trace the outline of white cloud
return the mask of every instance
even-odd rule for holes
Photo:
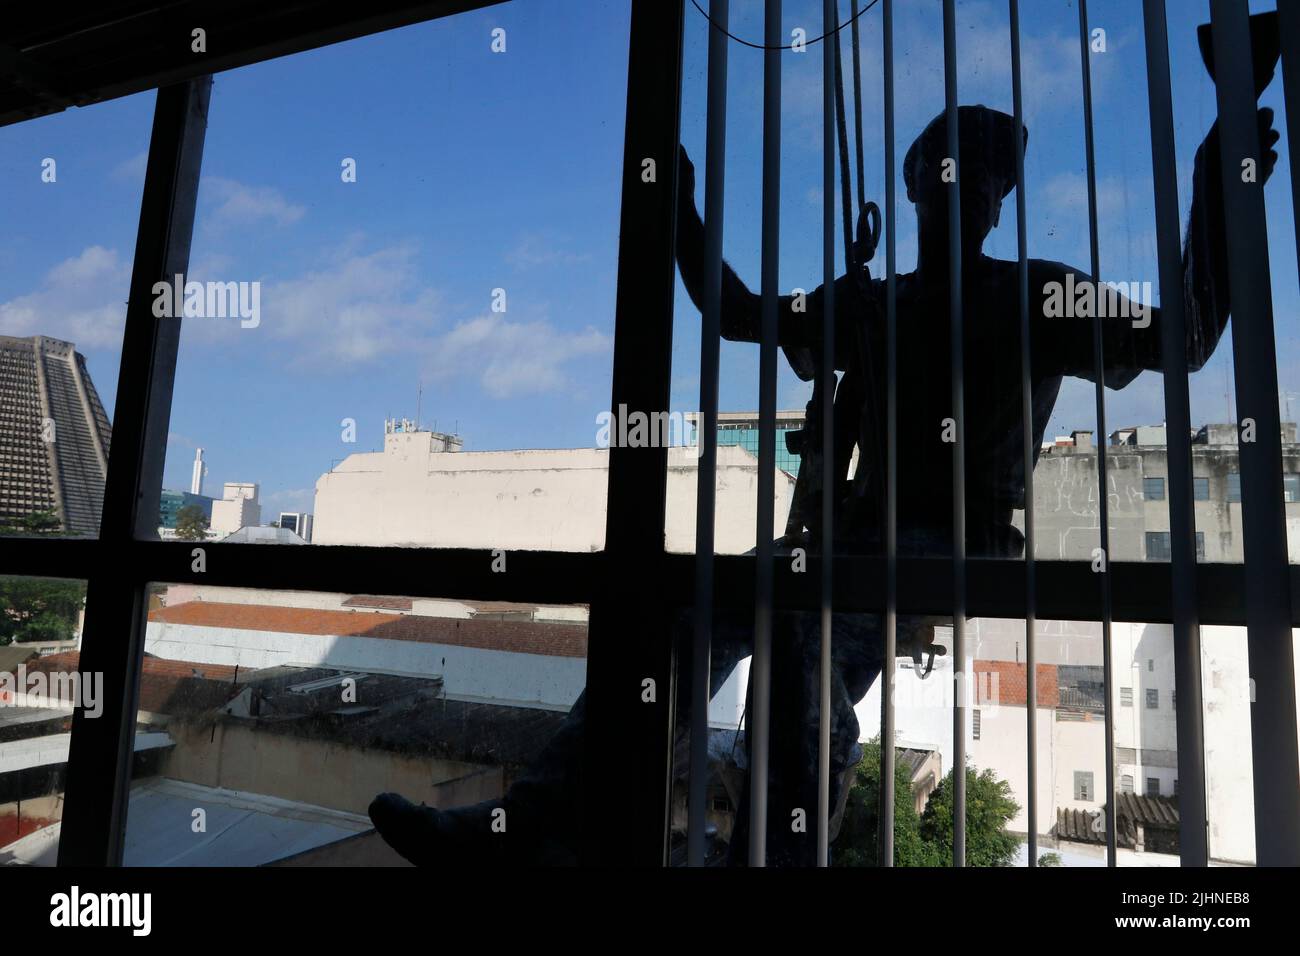
[[[519,269],[547,266],[549,267],[578,265],[590,261],[590,254],[572,252],[561,248],[556,237],[537,234],[525,234],[506,256],[507,262]]]
[[[435,291],[418,283],[412,246],[394,246],[368,254],[339,257],[322,269],[287,280],[262,282],[260,330],[277,339],[291,339],[299,344],[295,354],[298,363],[350,364],[376,360],[390,354],[419,347],[435,324],[438,301]],[[232,324],[238,334],[250,334]]]
[[[147,151],[142,151],[116,165],[110,174],[111,178],[115,180],[121,180],[143,182],[147,167]]]
[[[291,224],[301,219],[305,213],[305,207],[289,202],[276,188],[252,186],[219,176],[208,176],[203,179],[203,197],[216,203],[215,207],[203,220],[215,227],[230,225],[247,225],[266,222],[282,226]]]
[[[570,332],[558,329],[546,321],[510,322],[498,313],[476,317],[460,323],[435,343],[431,350],[432,376],[444,379],[467,373],[477,376],[483,389],[492,397],[500,398],[572,388],[574,384],[566,368],[567,364],[579,357],[612,352],[612,337],[590,327],[580,332]]]
[[[55,265],[44,275],[37,290],[0,304],[0,332],[14,336],[46,335],[72,342],[80,349],[107,348],[117,350],[121,348],[130,278],[131,265],[114,250],[96,245],[87,247],[79,254]]]

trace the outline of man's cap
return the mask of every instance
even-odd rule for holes
[[[1012,116],[982,105],[958,107],[959,144],[962,154],[969,158],[972,150],[978,153],[987,167],[1000,177],[1004,185],[1002,199],[1015,187],[1015,121]],[[918,155],[925,156],[928,165],[938,165],[937,160],[947,156],[946,111],[934,118],[908,149],[904,162],[904,177],[909,197],[914,195],[913,168]],[[1027,149],[1028,130],[1022,126],[1024,142]]]

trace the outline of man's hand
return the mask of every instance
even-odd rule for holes
[[[678,168],[678,204],[687,203],[694,206],[695,180],[695,168],[684,146],[679,145]]]
[[[1263,107],[1257,111],[1257,123],[1259,139],[1259,168],[1257,172],[1257,178],[1260,184],[1266,183],[1272,174],[1278,160],[1278,154],[1275,147],[1280,138],[1279,132],[1273,128],[1274,112],[1271,108]],[[1219,128],[1216,120],[1197,153],[1197,160],[1204,163],[1208,179],[1207,186],[1216,191],[1221,188],[1221,161]]]

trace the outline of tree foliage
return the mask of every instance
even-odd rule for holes
[[[855,769],[854,780],[848,796],[840,829],[832,851],[832,860],[836,866],[873,867],[879,865],[879,805],[881,770],[881,745],[878,737],[864,744],[864,755]],[[895,866],[927,866],[927,852],[920,833],[920,818],[916,812],[907,767],[895,763],[894,820]]]
[[[952,804],[953,776],[951,771],[931,795],[923,813],[918,816],[906,766],[895,763],[894,837],[896,866],[950,866],[952,859]],[[967,768],[966,863],[971,866],[1007,866],[1015,857],[1020,840],[1005,830],[1020,808],[1011,795],[1010,784],[998,779],[990,769],[979,773]],[[864,756],[856,768],[839,833],[833,848],[833,861],[840,866],[878,866],[879,844],[879,801],[881,746],[878,737],[864,745]]]
[[[187,540],[204,540],[210,522],[199,506],[191,504],[183,506],[177,510],[176,525],[177,538]]]
[[[967,866],[981,867],[1008,866],[1015,857],[1020,843],[1019,838],[1007,832],[1006,827],[1019,811],[1020,807],[1012,797],[1010,785],[996,776],[990,768],[980,772],[968,767],[966,771],[966,836],[965,859]],[[952,859],[954,778],[951,771],[931,795],[921,819],[921,831],[926,843],[936,851],[940,865],[950,865]]]
[[[58,641],[71,639],[75,636],[79,613],[84,603],[85,587],[84,582],[35,578],[6,577],[0,579],[0,645],[7,645],[13,642]]]

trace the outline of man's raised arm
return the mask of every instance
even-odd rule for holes
[[[1218,126],[1216,121],[1198,149],[1193,169],[1193,195],[1183,254],[1183,276],[1186,323],[1186,359],[1189,371],[1199,370],[1211,357],[1227,324],[1231,305]],[[1036,330],[1036,353],[1050,370],[1095,381],[1091,322],[1071,310],[1070,296],[1066,293],[1059,302],[1052,299],[1062,288],[1080,290],[1089,277],[1060,263],[1036,261],[1031,265],[1031,289],[1042,290],[1043,317]],[[1123,388],[1143,370],[1163,370],[1160,323],[1162,310],[1148,302],[1138,306],[1123,295],[1113,293],[1103,284],[1092,297],[1093,309],[1102,309],[1104,380],[1109,388]],[[1270,177],[1278,157],[1274,147],[1280,136],[1272,127],[1273,111],[1265,107],[1258,112],[1261,164],[1260,185]]]

